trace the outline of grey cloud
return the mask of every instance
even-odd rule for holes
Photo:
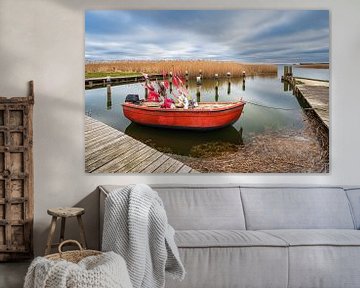
[[[287,62],[328,61],[329,39],[328,18],[325,11],[316,11],[242,10],[236,11],[98,11],[91,11],[86,14],[86,57],[94,59],[167,59],[177,58],[182,59],[215,59],[263,62],[283,62],[285,58]]]

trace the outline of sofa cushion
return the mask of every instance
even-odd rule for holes
[[[268,230],[264,232],[283,240],[289,244],[289,288],[315,287],[320,288],[359,287],[360,279],[360,231],[355,230],[341,229],[335,230],[320,229],[316,230]]]
[[[195,187],[182,187],[178,188],[170,187],[154,187],[163,201],[168,218],[169,223],[177,230],[213,230],[220,229],[225,230],[229,229],[240,230],[245,229],[245,223],[240,195],[240,191],[238,187],[233,188]]]
[[[289,250],[289,288],[302,288],[306,287],[327,288],[337,288],[341,287],[352,288],[360,288],[360,250],[358,246],[293,246],[288,248]]]
[[[186,271],[186,275],[184,281],[179,281],[173,280],[170,276],[166,280],[165,288],[226,288],[230,287],[237,288],[243,287],[256,288],[287,288],[288,280],[288,247],[208,247],[206,248],[179,248],[179,254]]]
[[[157,186],[155,185],[151,187],[157,191],[163,202],[167,215],[169,223],[177,230],[192,230],[201,229],[205,230],[218,229],[224,229],[245,230],[245,223],[239,187],[221,187],[189,186]],[[104,185],[100,187],[104,192],[108,193],[125,186],[117,185]]]
[[[286,188],[282,187],[276,188],[241,188],[241,195],[243,203],[247,229],[252,230],[283,229],[354,229],[354,224],[348,199],[345,192],[340,188]]]
[[[263,232],[278,238],[286,242],[290,246],[321,246],[325,245],[336,246],[360,246],[360,231],[356,230],[340,229],[313,229],[315,230],[309,229],[303,230],[261,230]]]
[[[266,246],[278,246],[285,247],[289,245],[286,242],[278,238],[263,232],[257,231],[231,230],[183,230],[181,231],[176,231],[175,237],[175,241],[178,247],[230,247],[228,246],[237,247]]]

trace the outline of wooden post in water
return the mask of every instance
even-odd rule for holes
[[[218,102],[219,98],[218,90],[219,82],[218,75],[217,73],[213,76],[215,76],[215,101]]]
[[[293,74],[292,69],[293,68],[291,64],[289,67],[289,73],[288,71],[289,75],[290,76],[292,77]]]
[[[202,83],[202,71],[200,68],[199,73],[200,74],[196,77],[196,81],[197,85],[201,85]]]
[[[173,79],[173,74],[171,70],[169,73],[169,78],[168,78],[170,90],[170,93],[172,93],[172,89]]]
[[[110,110],[112,106],[112,96],[111,85],[109,84],[107,84],[107,110]]]
[[[197,85],[196,98],[197,96],[197,102],[200,103],[201,99],[201,92],[200,94],[201,85]]]
[[[144,97],[146,101],[148,97],[148,89],[145,85],[145,94]]]
[[[243,78],[242,87],[242,89],[244,92],[246,87],[245,86],[245,78]]]
[[[284,92],[287,92],[289,89],[289,85],[287,81],[282,82],[284,83]]]
[[[107,107],[106,105],[107,109],[107,110],[111,110],[112,106],[112,99],[111,94],[109,95],[107,95]]]
[[[201,95],[200,91],[202,82],[202,71],[203,70],[199,69],[199,76],[196,77],[197,90],[196,94],[197,98],[197,102],[200,102],[201,100]]]
[[[283,71],[284,81],[286,79],[288,71],[288,67],[285,65],[284,64]]]
[[[288,85],[289,83],[288,87],[289,85],[289,91],[293,91],[293,87],[295,86],[295,78],[292,77],[292,76],[288,76],[290,77],[289,80]],[[290,75],[290,71],[289,74]]]
[[[227,75],[226,73],[228,81],[228,85],[227,94],[230,94],[231,92],[231,73],[229,72],[227,72]]]
[[[147,85],[148,83],[148,79],[145,78],[145,86],[144,84],[145,88],[145,98],[144,96],[145,100],[148,98],[148,89]]]

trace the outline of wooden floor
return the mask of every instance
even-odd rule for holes
[[[197,171],[179,161],[172,158],[115,129],[105,124],[85,115],[85,169],[87,173],[197,173]]]
[[[327,128],[329,128],[329,81],[316,80],[303,78],[296,78],[294,79],[289,79],[289,83],[294,83],[295,79],[295,89],[304,99],[317,115]]]

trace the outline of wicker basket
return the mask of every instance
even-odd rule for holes
[[[100,251],[83,249],[81,245],[78,241],[74,240],[66,240],[61,243],[58,248],[59,253],[56,253],[45,256],[47,259],[56,261],[57,260],[65,260],[70,262],[77,263],[83,259],[89,256],[94,256],[102,254]],[[79,247],[79,250],[69,251],[67,251],[63,252],[62,249],[63,245],[68,244],[70,244],[68,243],[75,244]]]

